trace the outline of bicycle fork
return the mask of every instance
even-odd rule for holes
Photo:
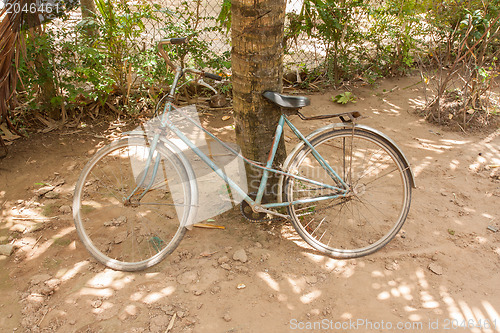
[[[146,194],[151,188],[156,177],[160,163],[161,157],[158,151],[156,158],[154,155],[160,137],[160,133],[156,133],[151,141],[150,149],[148,155],[145,167],[139,179],[135,188],[130,195],[124,198],[124,206],[131,206],[138,205],[138,203]],[[153,169],[150,181],[144,189],[143,185],[149,172],[150,167],[152,163],[154,157],[154,162]],[[139,196],[135,199],[134,196]]]
[[[156,149],[160,139],[161,131],[155,131],[153,138],[150,141],[150,149],[146,163],[145,170],[143,170],[143,174],[140,178],[135,188],[129,196],[124,199],[124,205],[127,206],[138,205],[138,203],[146,194],[151,188],[156,177],[161,160],[161,156]],[[184,72],[178,67],[169,93],[166,98],[166,104],[160,120],[161,128],[165,128],[168,121],[168,116],[172,107],[171,103],[173,99],[178,82]],[[142,190],[142,185],[143,185],[149,172],[150,167],[156,150],[157,155],[154,161],[153,169],[151,179],[146,187]],[[139,195],[137,199],[132,200],[135,195]],[[147,135],[145,139],[147,141]]]

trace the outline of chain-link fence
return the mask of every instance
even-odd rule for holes
[[[115,98],[115,104],[127,110],[137,109],[148,103],[154,105],[169,84],[172,74],[158,57],[156,46],[159,39],[195,35],[188,44],[168,49],[169,55],[174,63],[188,67],[205,68],[217,73],[230,72],[231,62],[230,0],[95,0],[97,14],[82,18],[81,8],[74,8],[52,20],[44,23],[43,29],[35,34],[29,34],[21,30],[25,39],[26,57],[20,57],[19,74],[25,88],[22,97],[25,106],[35,108],[52,103],[54,92],[58,92],[60,100],[84,104],[99,101],[101,105],[108,103],[110,97]],[[304,68],[313,69],[324,62],[324,41],[309,37],[305,34],[292,33],[294,20],[301,11],[305,0],[287,0],[287,19],[285,27],[285,71],[299,74]],[[50,66],[38,66],[39,59],[43,59]],[[41,99],[50,97],[50,102]],[[100,107],[96,104],[97,114]]]
[[[164,13],[168,13],[165,17],[165,22],[154,20],[148,22],[149,29],[146,44],[153,43],[166,35],[175,33],[172,31],[168,31],[172,24],[179,28],[183,27],[187,30],[193,29],[198,35],[198,39],[209,44],[212,51],[219,56],[230,51],[230,32],[224,24],[217,20],[223,8],[224,0],[157,0],[156,3],[161,6]],[[309,37],[304,34],[287,38],[284,62],[286,69],[293,69],[302,67],[313,68],[318,66],[324,61],[325,51],[324,45],[319,41]],[[302,8],[304,0],[287,0],[286,9],[287,17],[285,29],[288,29],[290,22],[289,18],[294,15],[298,15]]]
[[[325,51],[325,44],[315,38],[308,37],[304,32],[299,35],[295,35],[291,38],[287,39],[285,61],[285,66],[290,69],[304,66],[308,68],[314,68],[320,65],[325,59],[326,52]],[[285,24],[285,31],[289,29],[290,23],[290,16],[299,15],[302,9],[305,0],[287,0],[286,9],[287,18]]]

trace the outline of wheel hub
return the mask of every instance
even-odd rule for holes
[[[131,198],[129,199],[125,199],[123,203],[124,206],[127,207],[138,207],[139,205],[139,200],[137,199]]]
[[[353,187],[352,186],[352,191],[353,195],[358,196],[359,196],[365,193],[366,189],[366,188],[365,184],[361,183],[363,184],[358,184]]]

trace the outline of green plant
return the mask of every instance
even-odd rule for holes
[[[20,97],[28,102],[29,109],[39,109],[38,97],[41,93],[41,89],[53,83],[50,100],[52,105],[64,111],[66,103],[68,108],[82,106],[94,101],[103,106],[111,94],[117,93],[121,95],[121,104],[127,104],[135,86],[139,85],[148,94],[148,87],[167,78],[165,67],[151,49],[141,50],[138,46],[145,29],[142,19],[155,19],[158,8],[145,3],[136,4],[133,11],[126,3],[113,0],[96,0],[98,12],[94,17],[84,19],[74,26],[63,17],[61,25],[57,27],[47,22],[40,27],[44,34],[33,35],[29,31],[25,33],[26,45],[26,56],[20,59],[19,71],[21,79],[18,87],[21,93]],[[88,35],[88,27],[96,28],[97,34]]]
[[[26,57],[20,60],[19,72],[21,77],[18,87],[21,93],[20,97],[25,109],[39,109],[38,97],[41,93],[41,89],[48,86],[47,82],[55,82],[50,99],[53,106],[63,109],[83,106],[94,103],[88,110],[98,110],[106,105],[113,110],[134,113],[139,112],[146,105],[154,105],[163,94],[165,89],[173,78],[166,67],[164,60],[158,57],[155,45],[156,40],[152,40],[150,45],[146,46],[145,38],[150,35],[145,23],[171,21],[171,13],[164,10],[158,5],[153,5],[146,1],[140,1],[133,5],[117,0],[96,0],[97,12],[95,16],[83,19],[75,25],[63,17],[61,25],[57,27],[49,23],[42,26],[44,34],[39,36],[26,35]],[[89,28],[97,32],[88,35]],[[113,101],[109,101],[110,96],[114,96]]]
[[[425,39],[429,37],[429,26],[424,20],[428,5],[426,1],[406,0],[390,0],[369,8],[369,19],[370,23],[367,35],[367,40],[374,50],[370,55],[373,70],[381,75],[395,74],[403,72],[406,72],[414,66],[415,61],[414,57],[419,51],[423,44]]]
[[[186,66],[213,69],[220,74],[231,66],[229,51],[216,55],[210,36],[226,34],[231,25],[232,15],[231,0],[223,0],[218,14],[204,14],[204,2],[200,0],[181,0],[177,7],[168,9],[144,0],[132,3],[120,0],[96,0],[97,15],[80,20],[76,26],[68,18],[62,17],[61,24],[43,23],[36,34],[24,31],[26,54],[20,58],[18,89],[17,117],[11,121],[18,126],[35,110],[57,119],[67,109],[93,110],[96,115],[100,108],[107,107],[119,112],[138,113],[149,105],[154,105],[164,94],[173,78],[162,59],[157,55],[155,45],[159,34],[151,34],[151,26],[163,32],[161,37],[193,36],[189,43],[169,49],[171,58]],[[499,1],[466,0],[462,1],[446,0],[435,2],[428,0],[390,0],[379,2],[364,0],[305,0],[299,13],[288,13],[285,31],[285,53],[289,53],[290,46],[304,39],[300,34],[306,34],[321,50],[325,59],[322,67],[298,66],[301,77],[299,87],[316,88],[319,81],[339,85],[342,81],[361,77],[365,82],[373,83],[380,77],[408,72],[414,67],[417,60],[441,68],[448,68],[468,51],[468,56],[460,61],[467,66],[465,81],[469,82],[468,89],[474,92],[474,98],[467,102],[467,109],[486,107],[483,96],[497,76],[497,54],[500,41],[496,32],[499,25],[495,20],[500,10]],[[227,93],[232,87],[223,84],[220,91]],[[426,85],[433,75],[425,75]],[[467,49],[475,48],[473,57]],[[219,22],[214,25],[205,22]]]
[[[223,0],[221,7],[221,9],[218,17],[217,18],[217,22],[227,30],[225,31],[229,31],[231,27],[232,17],[231,8],[232,8],[231,4],[232,4],[231,0]]]
[[[288,14],[289,23],[285,31],[285,41],[289,44],[302,32],[324,44],[326,54],[324,68],[326,75],[330,82],[336,85],[346,79],[351,79],[358,75],[363,77],[369,82],[373,83],[377,77],[400,72],[404,72],[413,67],[414,61],[414,54],[418,49],[421,42],[427,34],[426,26],[422,21],[422,16],[425,12],[426,4],[415,0],[408,1],[398,0],[391,0],[377,3],[373,3],[366,0],[305,0],[300,14]]]
[[[199,38],[201,34],[213,32],[221,33],[224,27],[216,26],[201,25],[200,22],[214,20],[217,18],[210,16],[201,16],[199,8],[202,2],[199,0],[195,0],[196,8],[192,8],[189,1],[182,1],[175,12],[165,11],[170,19],[164,23],[162,30],[167,38],[183,36],[192,36],[187,43],[169,49],[169,57],[175,62],[179,62],[183,67],[187,66],[191,66],[199,68],[209,68],[221,71],[225,70],[231,67],[229,50],[219,55],[215,53],[208,41]]]
[[[350,92],[345,92],[332,97],[332,101],[337,103],[340,104],[354,103],[358,102],[356,100],[356,96]]]
[[[76,71],[82,73],[93,84],[95,89],[100,93],[98,97],[103,104],[111,92],[118,90],[122,97],[123,104],[128,104],[132,88],[136,82],[146,78],[144,74],[156,71],[158,62],[151,56],[153,52],[139,49],[139,42],[146,30],[143,20],[158,20],[157,12],[161,8],[157,5],[152,5],[144,1],[138,3],[132,8],[127,2],[112,0],[95,0],[98,13],[94,18],[80,22],[80,35],[84,42],[80,47],[83,60],[79,67],[75,67]],[[94,35],[88,35],[85,28],[89,25],[97,26],[99,34]]]
[[[340,79],[345,77],[350,70],[349,67],[356,62],[356,54],[352,51],[351,47],[359,43],[361,39],[361,35],[358,26],[357,18],[367,2],[363,0],[344,0],[340,1],[330,0],[305,0],[300,17],[304,22],[303,30],[310,36],[319,38],[326,44],[326,70],[328,78],[336,85],[340,83]]]
[[[223,94],[227,96],[232,90],[232,83],[230,82],[224,82],[217,87],[221,94]]]
[[[470,127],[495,125],[495,120],[489,110],[496,107],[497,102],[490,97],[494,81],[498,74],[497,69],[497,61],[500,50],[497,46],[500,34],[500,14],[498,10],[493,10],[485,4],[482,10],[472,10],[472,8],[464,8],[460,17],[453,30],[448,37],[448,41],[454,41],[446,48],[441,47],[433,49],[432,58],[437,64],[437,69],[429,71],[432,73],[421,74],[425,78],[436,76],[440,79],[432,87],[426,80],[425,88],[430,87],[433,97],[427,101],[424,114],[427,120],[443,124],[458,125],[463,132]],[[496,13],[496,17],[492,18],[492,13]]]
[[[58,84],[57,75],[55,71],[56,62],[55,55],[51,52],[54,47],[55,37],[51,32],[41,28],[21,32],[25,43],[25,48],[23,56],[19,60],[18,72],[21,78],[18,82],[17,89],[27,102],[26,105],[32,110],[46,111],[51,113],[54,108],[58,107],[60,102],[56,87]]]

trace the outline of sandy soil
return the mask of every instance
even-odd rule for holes
[[[67,129],[59,133],[36,134],[29,138],[16,140],[10,147],[10,155],[0,162],[0,244],[14,244],[14,252],[9,256],[0,256],[0,326],[3,332],[115,332],[118,328],[126,332],[252,332],[329,331],[388,332],[392,331],[427,332],[459,331],[464,332],[500,332],[500,233],[487,230],[489,226],[500,230],[500,186],[498,168],[488,167],[500,164],[500,135],[449,132],[426,123],[411,112],[423,99],[416,79],[410,77],[383,81],[378,86],[353,88],[358,100],[356,105],[338,106],[329,101],[336,91],[311,96],[312,105],[303,111],[309,115],[357,108],[365,117],[361,122],[384,132],[396,141],[412,164],[417,183],[409,216],[399,235],[385,248],[373,255],[356,260],[335,260],[321,255],[301,243],[288,224],[278,224],[274,227],[246,222],[236,208],[215,218],[217,224],[225,226],[226,230],[196,229],[189,232],[173,254],[154,268],[138,273],[125,273],[107,269],[93,260],[77,238],[70,212],[73,188],[80,171],[90,156],[119,130],[120,126],[86,127],[76,134]],[[324,122],[302,122],[294,116],[294,122],[305,132],[323,126]],[[57,185],[49,195],[38,196],[39,182]],[[210,125],[217,130],[223,130],[227,124],[219,119],[228,112],[213,117]],[[245,250],[247,260],[232,258],[240,250]]]

